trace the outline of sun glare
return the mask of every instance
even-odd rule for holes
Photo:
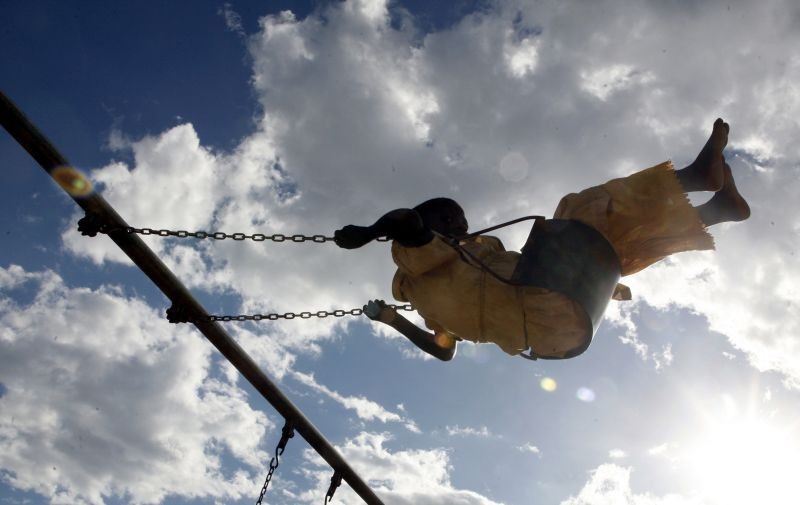
[[[800,465],[800,449],[796,431],[776,425],[770,419],[751,416],[740,418],[726,416],[708,424],[708,430],[697,439],[689,455],[692,478],[704,501],[711,504],[740,505],[760,503],[775,505],[800,503],[800,489],[797,482]]]

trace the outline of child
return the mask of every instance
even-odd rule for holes
[[[386,214],[373,225],[365,227],[349,225],[335,232],[336,245],[349,249],[357,248],[382,235],[393,239],[392,256],[398,268],[391,288],[396,299],[412,303],[432,333],[417,327],[380,300],[370,301],[364,308],[366,316],[394,327],[422,350],[446,362],[454,357],[457,340],[494,343],[513,356],[530,349],[530,356],[560,360],[577,355],[587,348],[594,330],[588,307],[579,293],[538,282],[530,272],[540,268],[532,246],[541,223],[536,224],[522,253],[507,251],[496,237],[481,236],[460,241],[469,228],[462,208],[452,199],[435,198],[410,209],[397,209]],[[670,161],[562,198],[554,214],[555,223],[571,223],[581,234],[596,235],[593,246],[579,249],[606,248],[613,258],[612,286],[620,276],[633,274],[671,254],[683,251],[713,249],[715,244],[705,228],[719,223],[746,220],[750,214],[749,205],[737,191],[731,171],[722,154],[728,138],[729,125],[718,118],[708,141],[692,164],[675,172]],[[692,208],[685,193],[698,191],[715,192],[711,200]],[[603,265],[592,267],[592,252],[582,258],[589,271],[609,269]],[[610,296],[610,291],[601,293],[600,316]],[[620,284],[613,297],[619,299],[625,288]]]

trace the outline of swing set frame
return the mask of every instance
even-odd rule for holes
[[[192,314],[203,316],[191,322],[212,344],[251,384],[273,407],[285,420],[334,470],[331,486],[326,497],[326,504],[342,479],[369,505],[383,505],[382,501],[352,468],[342,456],[307,418],[258,366],[255,362],[217,322],[209,319],[209,314],[180,281],[138,236],[124,232],[129,226],[113,207],[108,204],[101,195],[93,192],[86,196],[76,196],[66,192],[88,215],[95,216],[119,231],[112,231],[108,235],[133,262],[164,294],[174,306],[183,307]],[[71,165],[8,97],[0,90],[0,123],[9,133],[57,183],[54,171]]]

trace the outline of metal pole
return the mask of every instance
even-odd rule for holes
[[[368,505],[382,505],[381,501],[337,451],[305,416],[258,367],[245,351],[215,322],[195,322],[195,326],[214,345],[284,418],[291,421],[295,429],[350,486]],[[109,233],[109,236],[172,302],[173,306],[186,308],[191,314],[208,315],[206,310],[138,236],[118,231]],[[71,166],[68,162],[5,94],[0,91],[0,123],[51,177],[54,168]],[[85,197],[72,197],[75,202],[88,213],[95,214],[104,223],[123,228],[129,226],[97,192]]]

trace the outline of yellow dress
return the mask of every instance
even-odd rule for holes
[[[476,342],[493,342],[508,354],[516,355],[531,346],[540,356],[559,357],[582,344],[587,332],[581,307],[565,296],[542,288],[509,286],[462,260],[454,249],[437,237],[429,243],[418,248],[406,248],[396,242],[392,243],[392,256],[397,268],[393,283],[393,296],[399,301],[410,302],[423,318],[429,329]],[[592,226],[605,236],[620,257],[623,275],[630,275],[671,254],[682,251],[713,249],[714,244],[696,210],[690,204],[669,161],[627,177],[612,180],[604,184],[565,196],[558,206],[553,218],[578,220]],[[497,238],[482,235],[462,245],[503,278],[510,278],[520,257],[519,253],[506,250]]]

